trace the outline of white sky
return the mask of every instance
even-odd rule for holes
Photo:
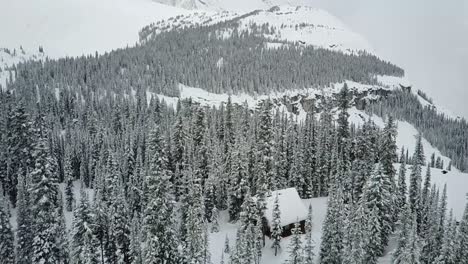
[[[468,0],[447,0],[443,1],[429,0],[335,0],[309,0],[311,5],[325,9],[340,19],[356,32],[363,35],[373,46],[379,54],[405,69],[407,76],[417,89],[425,90],[434,99],[437,104],[444,106],[456,114],[461,115],[468,119]]]

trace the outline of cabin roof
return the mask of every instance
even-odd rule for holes
[[[308,212],[305,206],[300,198],[296,189],[294,188],[289,188],[281,190],[272,191],[270,196],[266,198],[267,206],[265,213],[265,217],[269,223],[272,223],[272,212],[274,207],[274,203],[276,195],[278,194],[279,206],[281,213],[281,225],[284,226],[301,221],[307,219]]]

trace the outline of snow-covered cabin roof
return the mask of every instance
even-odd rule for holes
[[[281,225],[284,226],[304,220],[307,218],[308,212],[305,206],[300,198],[296,189],[294,188],[288,188],[281,190],[273,191],[269,197],[267,197],[267,207],[265,213],[265,217],[269,223],[272,223],[272,212],[274,207],[274,203],[276,195],[278,194],[279,206],[281,213]]]

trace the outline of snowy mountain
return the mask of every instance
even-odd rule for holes
[[[378,58],[368,42],[326,11],[304,6],[301,0],[100,0],[61,1],[51,0],[46,11],[40,3],[14,2],[10,12],[23,17],[14,25],[0,24],[0,30],[8,39],[5,45],[25,45],[36,51],[39,44],[54,60],[44,60],[44,52],[32,53],[0,49],[0,86],[5,87],[10,76],[14,82],[8,85],[15,96],[0,93],[0,131],[15,131],[0,137],[0,171],[7,176],[0,178],[12,205],[17,198],[18,208],[11,210],[10,222],[17,237],[10,244],[24,245],[27,224],[17,225],[28,218],[25,208],[42,218],[32,220],[56,225],[44,230],[51,237],[62,236],[47,245],[52,245],[65,237],[71,241],[71,247],[63,243],[62,249],[71,248],[73,258],[92,258],[99,243],[101,257],[128,262],[130,257],[152,257],[145,252],[158,247],[159,239],[166,239],[163,250],[187,258],[211,258],[212,264],[227,263],[236,254],[242,257],[261,253],[261,264],[280,264],[290,258],[290,245],[295,237],[283,238],[278,256],[274,256],[271,239],[266,238],[266,245],[252,253],[256,243],[246,240],[258,235],[263,217],[274,223],[271,207],[275,202],[270,192],[286,196],[293,191],[297,204],[286,207],[276,221],[288,224],[307,218],[305,208],[312,204],[313,212],[311,237],[314,241],[315,260],[318,260],[326,226],[337,220],[339,229],[352,243],[368,243],[367,236],[379,235],[382,221],[391,221],[400,232],[402,223],[384,216],[404,217],[403,209],[392,203],[399,199],[412,203],[415,219],[424,213],[427,225],[437,229],[438,244],[450,245],[450,236],[468,230],[453,231],[456,224],[445,217],[451,209],[460,226],[468,226],[468,219],[461,221],[468,191],[468,174],[462,172],[466,157],[464,150],[466,121],[435,105],[428,96],[412,87],[401,68]],[[388,241],[380,253],[372,253],[379,263],[389,263],[401,233],[387,234]],[[394,179],[402,165],[408,163],[408,170],[397,177],[408,185],[396,191],[376,164],[376,159]],[[353,223],[365,232],[360,238],[346,232]],[[267,200],[267,215],[258,215],[261,198]],[[388,113],[395,116],[395,131],[386,127]],[[438,164],[431,168],[423,186],[425,165],[431,161]],[[43,63],[27,63],[16,69],[10,66],[30,60],[43,60]],[[9,220],[3,212],[3,199],[0,195],[0,221]],[[26,165],[32,151],[41,162]],[[43,210],[34,202],[53,201]],[[55,193],[55,181],[60,181],[61,196]],[[403,153],[403,160],[396,159],[394,151]],[[445,200],[442,191],[445,185],[449,189]],[[308,234],[302,234],[296,241],[305,241]],[[28,197],[23,193],[31,188],[35,191]],[[16,38],[14,31],[26,32]],[[212,231],[215,223],[219,224],[218,231]],[[87,193],[89,202],[80,196]],[[26,6],[26,12],[15,12]],[[344,240],[340,233],[336,241]]]
[[[235,13],[231,11],[226,11],[215,13],[198,12],[193,14],[178,16],[169,20],[160,21],[144,28],[140,36],[143,41],[158,33],[170,30],[189,27],[197,25],[211,25],[225,21],[235,21],[237,24],[236,28],[240,31],[250,31],[253,25],[259,26],[266,25],[274,30],[274,32],[266,33],[265,37],[271,39],[270,48],[279,48],[285,45],[283,41],[298,43],[302,45],[309,45],[347,53],[354,53],[360,51],[364,51],[375,54],[370,44],[361,36],[355,33],[351,30],[337,18],[323,10],[305,6],[291,6],[283,5],[261,10],[252,11],[247,13]],[[225,37],[229,36],[230,31],[218,33]]]
[[[45,56],[44,53],[39,51],[34,53],[32,52],[26,51],[21,47],[18,49],[12,49],[12,50],[5,48],[0,48],[0,86],[5,88],[7,80],[14,77],[14,72],[10,72],[9,68],[13,65],[31,60],[40,60],[46,57]]]
[[[236,1],[224,0],[154,0],[154,1],[165,4],[187,9],[193,9],[213,11],[225,11],[248,12],[260,9],[268,9],[275,6],[287,5],[292,6],[298,6],[307,5],[309,1],[305,0],[240,0]]]
[[[150,0],[72,0],[68,1],[56,0],[40,1],[29,0],[25,1],[2,1],[2,6],[8,6],[8,12],[4,12],[0,18],[0,30],[1,34],[0,48],[7,48],[12,49],[22,46],[27,50],[37,50],[41,45],[48,57],[55,58],[70,56],[79,56],[97,53],[102,53],[124,47],[133,45],[138,42],[138,31],[145,26],[153,22],[182,14],[187,14],[192,11],[154,2]]]

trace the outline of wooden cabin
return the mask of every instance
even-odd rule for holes
[[[296,189],[294,188],[290,188],[286,189],[274,191],[267,198],[267,206],[263,220],[263,234],[271,238],[271,224],[273,220],[272,215],[276,195],[278,194],[279,207],[281,214],[281,224],[283,228],[282,237],[286,237],[290,236],[296,222],[300,223],[301,232],[305,234],[305,221],[308,215],[308,211],[300,198]]]

